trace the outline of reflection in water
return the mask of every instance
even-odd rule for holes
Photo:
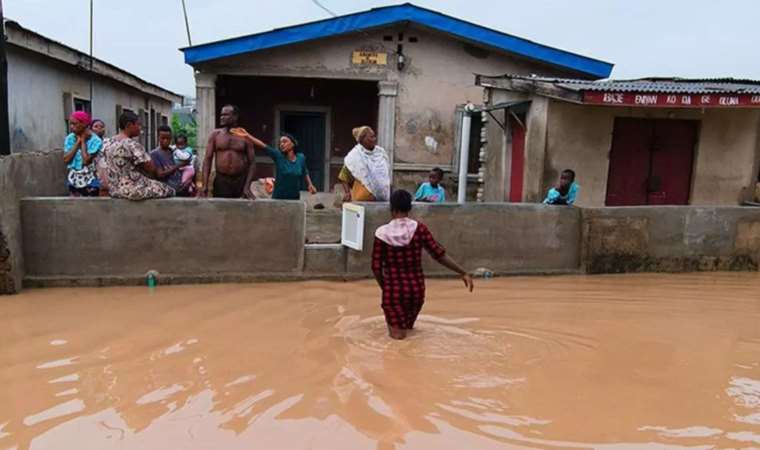
[[[378,292],[372,283],[309,283],[162,287],[150,294],[145,288],[72,289],[33,290],[0,302],[0,318],[0,449],[84,449],[165,448],[200,449],[406,449],[597,448],[601,449],[750,447],[760,445],[760,311],[756,305],[760,278],[754,274],[499,278],[480,285],[474,295],[464,295],[457,281],[430,281],[427,302],[416,330],[403,342],[390,341],[379,308]]]

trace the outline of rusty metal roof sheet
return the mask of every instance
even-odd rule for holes
[[[612,92],[633,92],[687,94],[749,94],[753,95],[760,94],[760,80],[724,78],[707,79],[661,78],[657,77],[628,80],[607,80],[591,81],[587,80],[514,75],[507,75],[503,78],[538,82],[542,83],[550,83],[558,87],[572,91],[580,92],[587,91]]]

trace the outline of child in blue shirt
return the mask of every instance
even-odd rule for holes
[[[567,169],[561,173],[559,185],[557,187],[550,189],[543,203],[551,205],[573,205],[576,199],[579,187],[575,182],[575,171]]]
[[[445,202],[445,191],[440,184],[443,178],[443,171],[439,168],[435,167],[429,174],[429,182],[424,183],[420,186],[415,195],[415,201],[422,202],[437,203],[441,203]]]

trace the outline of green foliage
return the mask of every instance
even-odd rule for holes
[[[171,120],[171,127],[175,137],[179,134],[185,134],[188,139],[188,145],[194,149],[197,148],[197,124],[193,116],[174,113]]]

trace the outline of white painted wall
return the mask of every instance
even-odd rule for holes
[[[12,152],[37,151],[46,151],[62,147],[67,131],[64,113],[64,93],[70,92],[73,96],[88,100],[90,95],[88,72],[81,69],[14,46],[8,45],[8,54],[9,116]],[[93,116],[106,122],[108,136],[117,133],[116,105],[136,111],[153,108],[170,119],[172,105],[169,101],[143,93],[136,89],[103,77],[95,77],[94,92]]]

